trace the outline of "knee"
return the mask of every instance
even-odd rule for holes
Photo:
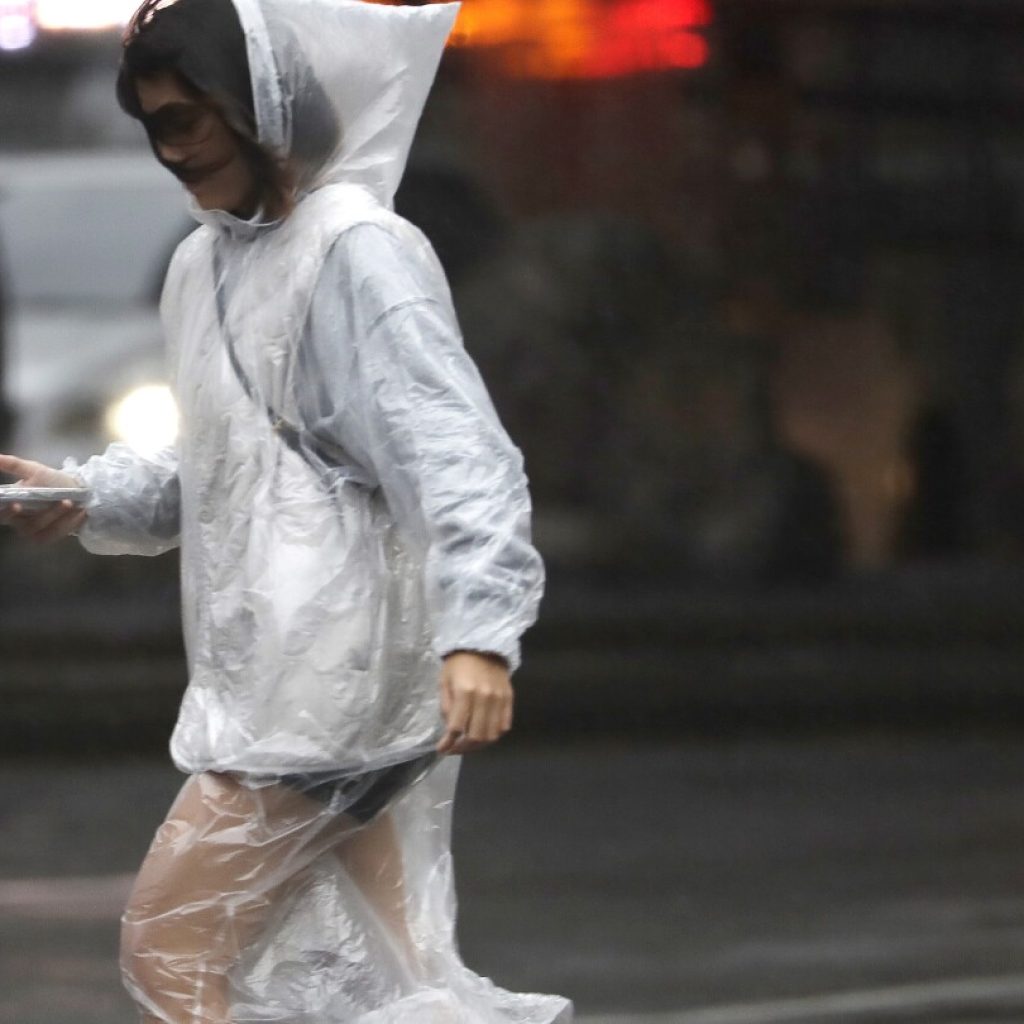
[[[223,920],[216,929],[185,907],[157,912],[148,907],[145,916],[128,909],[121,921],[120,963],[122,976],[131,991],[141,991],[157,1002],[168,993],[192,990],[200,976],[225,974],[232,964],[231,943]]]
[[[161,1021],[174,1022],[194,1019],[193,1007],[197,1004],[203,978],[220,970],[215,949],[204,948],[204,935],[187,920],[173,920],[174,914],[143,919],[133,916],[130,911],[122,918],[120,964],[123,983],[131,996],[141,1007]]]
[[[175,959],[161,948],[159,929],[150,922],[139,921],[126,914],[121,924],[120,966],[122,978],[126,987],[135,999],[151,1008],[161,1001],[161,994],[168,990],[169,975],[177,970]]]

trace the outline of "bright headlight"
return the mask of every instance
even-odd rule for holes
[[[106,423],[109,433],[116,439],[123,442],[141,454],[152,454],[173,443],[177,436],[179,427],[179,416],[176,404],[169,388],[164,385],[145,385],[137,388],[109,407],[106,414]]]
[[[0,49],[9,51],[23,49],[31,45],[36,35],[36,27],[33,20],[31,6],[28,0],[0,0]]]

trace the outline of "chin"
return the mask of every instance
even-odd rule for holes
[[[233,212],[238,210],[244,204],[244,200],[240,200],[236,190],[226,190],[201,184],[189,189],[196,202],[205,211],[220,211]]]
[[[198,206],[205,211],[229,211],[231,208],[231,204],[223,200],[223,198],[198,191],[193,191],[192,194]]]

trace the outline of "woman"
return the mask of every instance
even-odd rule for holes
[[[498,739],[510,727],[519,638],[535,617],[544,572],[529,538],[529,498],[520,455],[504,433],[459,336],[444,275],[424,237],[390,210],[407,152],[458,7],[397,8],[334,0],[146,0],[127,32],[118,90],[121,103],[147,130],[156,158],[185,184],[200,228],[177,249],[160,303],[184,430],[175,448],[147,458],[119,445],[63,473],[4,455],[0,468],[37,487],[79,482],[92,492],[87,508],[16,509],[5,518],[25,536],[48,541],[74,532],[97,553],[157,554],[180,543],[190,680],[171,745],[175,764],[190,776],[144,862],[123,921],[123,975],[146,1024],[224,1024],[237,1021],[398,1022],[545,1022],[568,1019],[572,1009],[563,998],[508,994],[466,970],[456,954],[448,833],[457,757]]]

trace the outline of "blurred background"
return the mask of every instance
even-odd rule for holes
[[[595,1019],[681,1021],[1024,1021],[1024,797],[1020,796],[1024,701],[1024,0],[466,0],[399,195],[398,210],[429,234],[448,273],[466,340],[527,463],[550,581],[542,620],[527,639],[516,736],[466,767],[461,862],[466,958],[509,984],[565,992]],[[72,545],[37,551],[0,539],[0,1022],[128,1022],[112,959],[123,888],[178,782],[163,753],[184,683],[174,559],[92,559]],[[58,464],[120,440],[146,449],[173,439],[177,418],[164,378],[156,300],[171,251],[190,229],[177,184],[155,163],[138,128],[116,109],[113,81],[128,0],[0,0],[0,428],[9,451]]]

